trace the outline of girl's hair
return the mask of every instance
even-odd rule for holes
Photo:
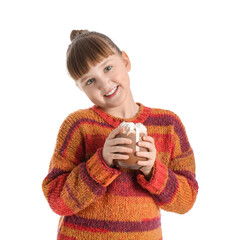
[[[76,80],[80,78],[90,70],[90,65],[94,65],[102,61],[103,59],[108,57],[116,52],[120,54],[122,53],[121,51],[111,39],[105,35],[97,32],[85,30],[73,30],[70,35],[71,43],[67,50],[67,55],[66,62],[68,71],[71,77]]]

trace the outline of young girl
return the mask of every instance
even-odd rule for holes
[[[88,109],[78,110],[68,115],[60,127],[54,152],[50,163],[48,175],[44,179],[42,186],[44,194],[52,210],[61,216],[58,231],[58,240],[92,239],[109,240],[115,239],[152,240],[162,239],[160,209],[183,214],[191,209],[197,196],[198,186],[195,176],[195,166],[194,155],[186,134],[184,126],[178,116],[171,111],[147,107],[134,101],[130,88],[130,81],[128,73],[131,68],[131,63],[126,53],[122,51],[106,36],[100,33],[83,30],[77,31],[73,30],[70,37],[72,41],[67,50],[67,67],[69,73],[79,87],[95,105]],[[118,144],[130,144],[132,140],[114,137],[123,130],[118,127],[122,121],[128,122],[141,123],[146,126],[149,135],[137,144],[146,148],[149,152],[138,152],[138,156],[147,158],[147,161],[138,161],[139,170],[126,169],[115,166],[113,159],[125,160],[129,157],[125,154],[133,151],[129,148]]]

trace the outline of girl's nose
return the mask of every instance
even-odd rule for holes
[[[107,89],[108,90],[109,85],[110,87],[110,82],[109,78],[105,76],[101,76],[98,80],[98,86],[99,90],[103,91],[104,93]]]

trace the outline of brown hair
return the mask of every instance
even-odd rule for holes
[[[94,65],[100,62],[105,58],[112,55],[116,52],[120,54],[122,53],[121,51],[114,43],[110,38],[103,34],[97,32],[85,30],[73,30],[70,35],[71,43],[67,50],[67,57],[66,62],[68,71],[71,77],[75,80],[79,79],[90,70],[90,65]]]

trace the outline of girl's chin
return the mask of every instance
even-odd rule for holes
[[[105,109],[112,108],[120,107],[120,106],[124,105],[124,102],[127,101],[127,93],[123,94],[122,90],[121,92],[121,88],[119,85],[117,94],[113,97],[110,98],[104,97],[102,101],[92,101],[94,104],[100,107],[105,110]]]

